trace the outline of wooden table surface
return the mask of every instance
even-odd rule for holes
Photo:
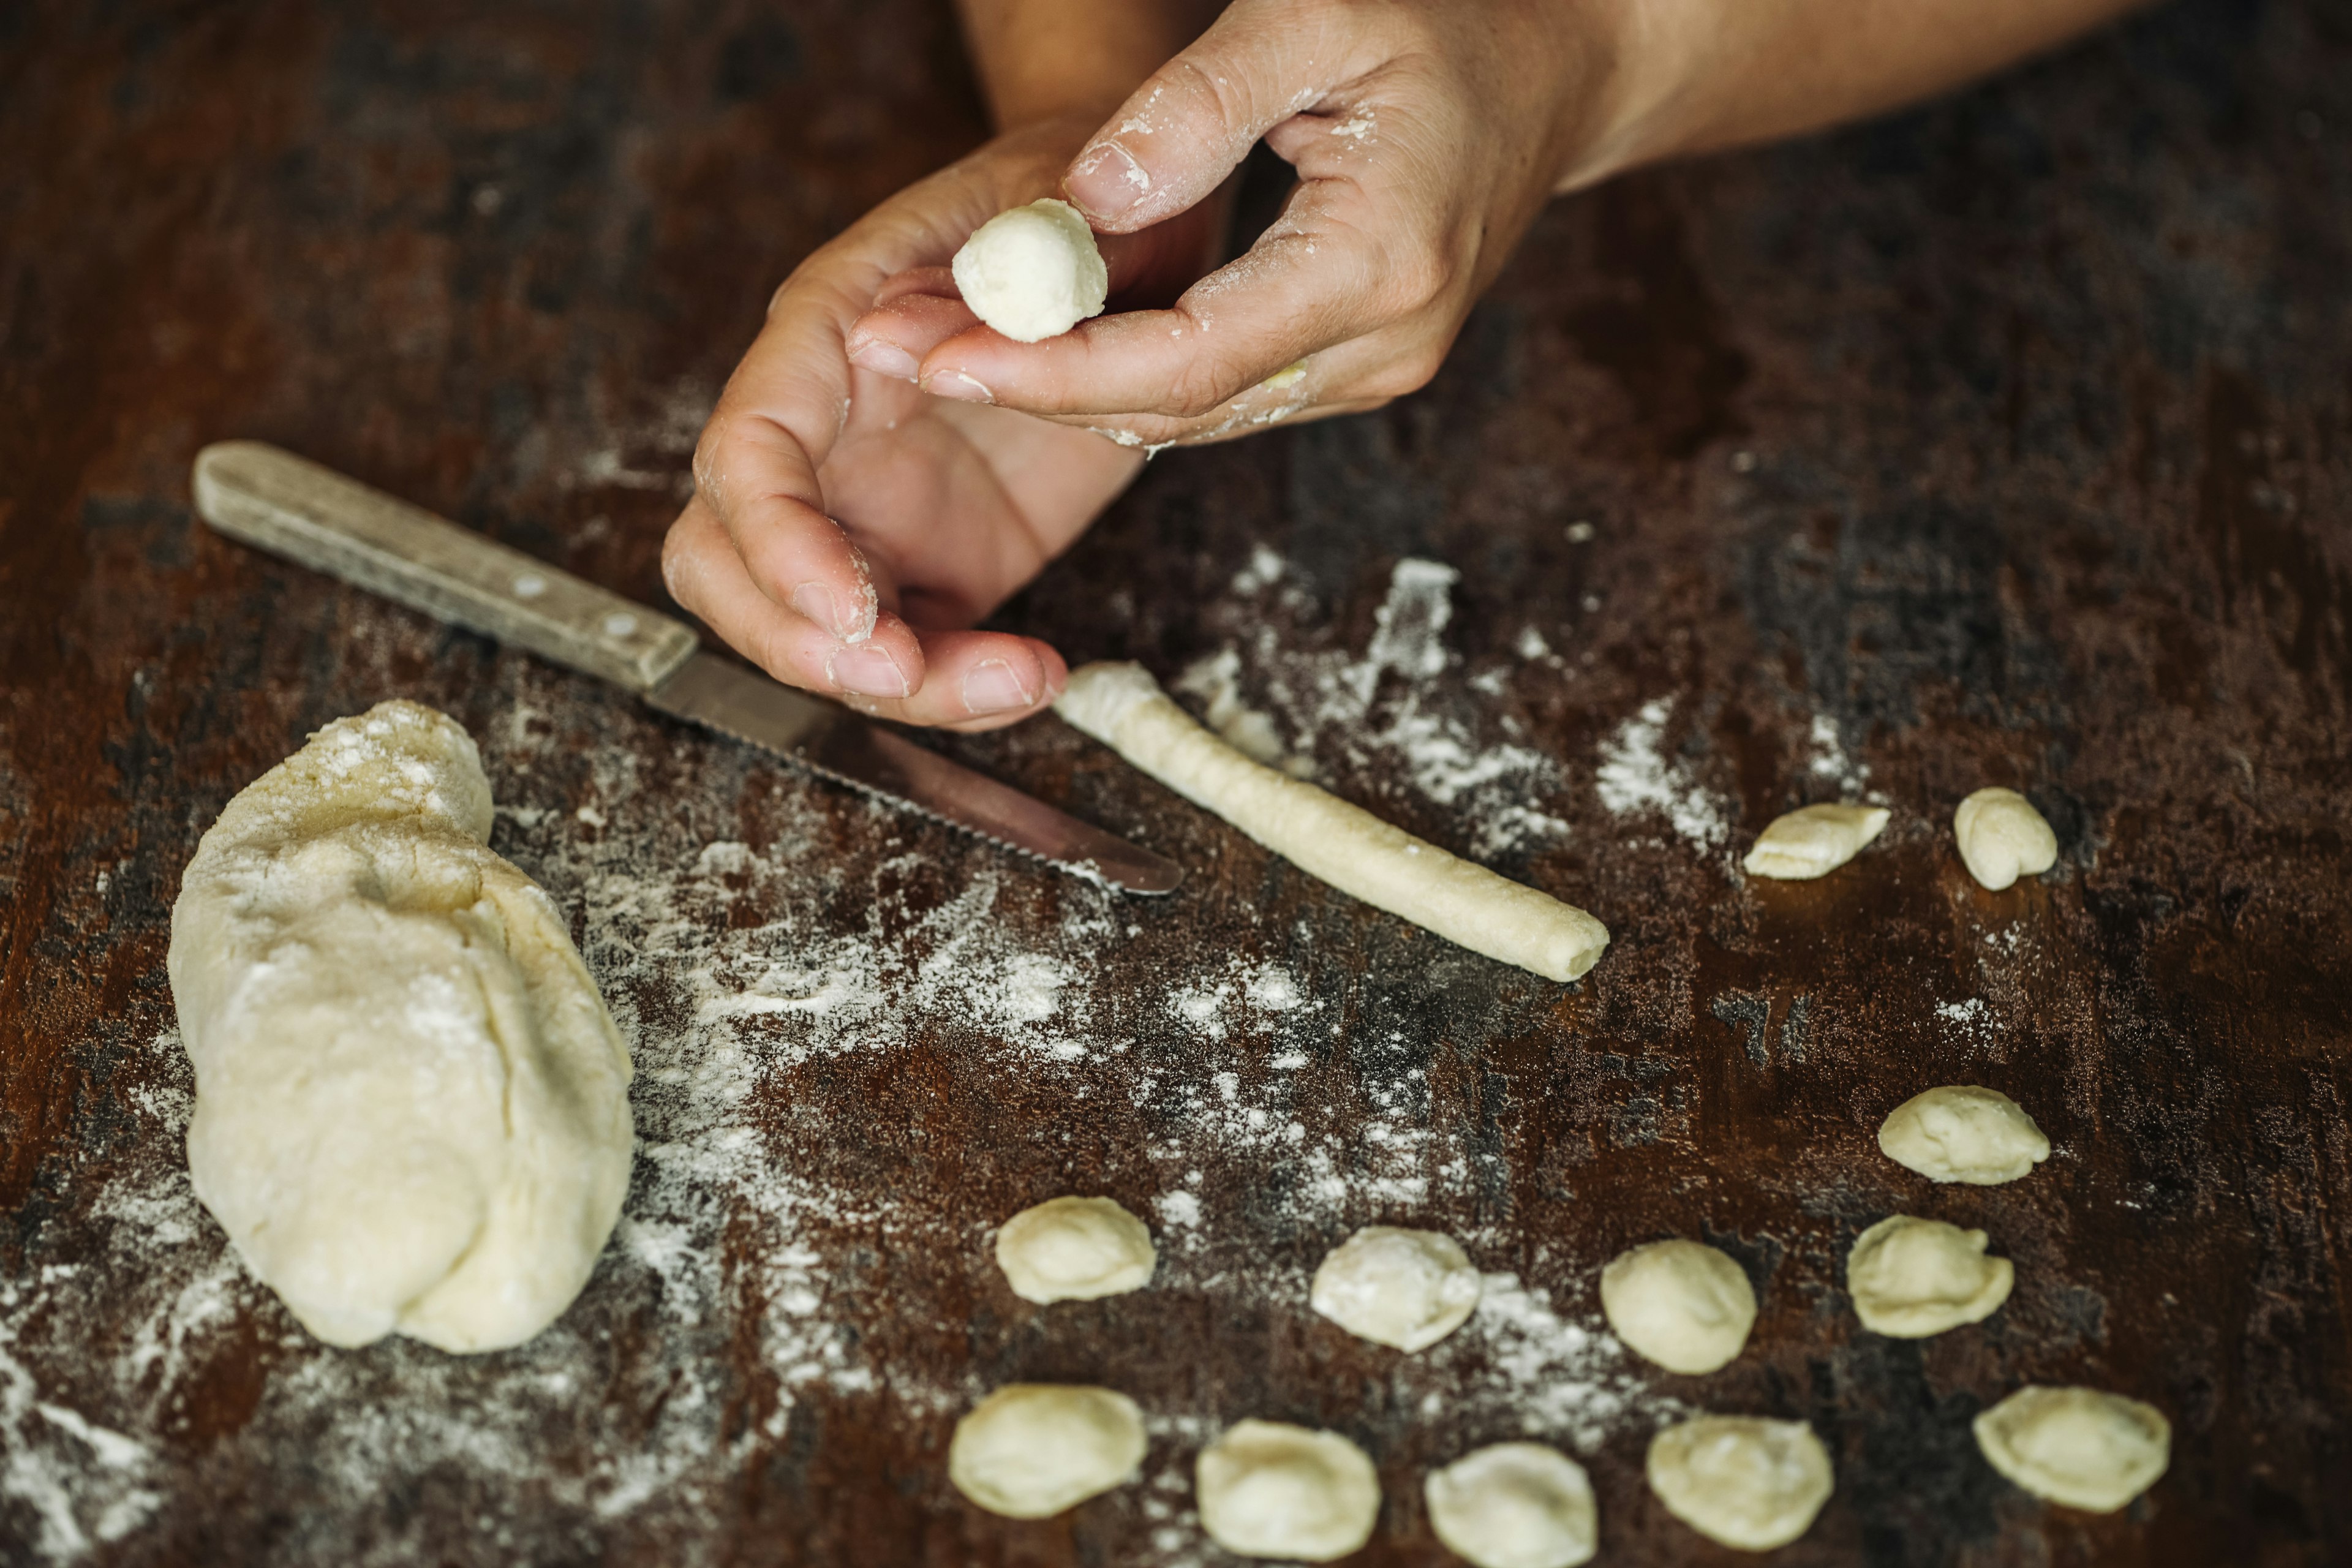
[[[1221,1564],[1192,1514],[1190,1457],[1223,1424],[1252,1415],[1334,1426],[1376,1457],[1387,1500],[1366,1564],[1440,1563],[1420,1479],[1476,1443],[1537,1435],[1591,1468],[1609,1564],[1735,1563],[1664,1514],[1640,1479],[1648,1436],[1677,1410],[1756,1411],[1811,1421],[1835,1458],[1837,1494],[1785,1564],[2308,1564],[2352,1560],[2352,10],[2341,0],[2180,4],[1943,105],[1805,144],[1642,174],[1549,209],[1428,391],[1380,413],[1165,458],[1002,622],[1210,689],[1217,665],[1339,793],[1598,912],[1616,940],[1587,981],[1563,988],[1474,957],[1326,890],[1049,720],[952,749],[1191,868],[1177,898],[1126,902],[842,795],[569,676],[230,544],[192,521],[185,476],[205,440],[273,439],[631,595],[658,599],[657,552],[697,430],[776,279],[823,237],[982,133],[950,18],[922,0],[32,4],[0,7],[0,1557],[13,1563]],[[224,802],[323,722],[397,694],[441,706],[478,738],[502,808],[496,842],[564,908],[635,1052],[638,1161],[622,1226],[582,1299],[529,1347],[467,1360],[394,1340],[355,1353],[319,1346],[246,1274],[187,1187],[182,1142],[193,1089],[163,967],[180,870]],[[1104,1381],[1143,1403],[1154,1435],[1140,1482],[1036,1524],[982,1515],[944,1481],[946,1436],[972,1398],[1013,1379]],[[2115,1517],[2043,1507],[1981,1462],[1969,1417],[2028,1381],[2084,1382],[2154,1402],[2175,1424],[2170,1473]],[[1618,1248],[1670,1234],[1713,1240],[1752,1270],[1764,1308],[1747,1353],[1705,1379],[1648,1370],[1602,1332],[1593,1279]],[[1305,1306],[1321,1252],[1374,1221],[1449,1229],[1490,1276],[1471,1325],[1413,1358],[1349,1339]],[[1984,1226],[2018,1283],[1993,1319],[1923,1342],[1862,1332],[1842,1285],[1853,1237],[1898,1210]],[[1110,1193],[1153,1224],[1164,1262],[1148,1291],[1041,1310],[1012,1298],[989,1258],[994,1223],[1066,1191]],[[2011,1186],[1935,1188],[1876,1153],[1878,1120],[1918,1089],[1954,1080],[2005,1089],[2051,1133],[2054,1157]],[[1864,795],[1895,811],[1882,843],[1818,884],[1750,884],[1736,857],[1781,809]],[[2026,790],[2058,829],[2057,868],[2004,894],[1977,889],[1951,849],[1951,805],[1986,783]]]

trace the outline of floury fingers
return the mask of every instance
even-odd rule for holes
[[[1610,940],[1606,928],[1589,913],[1440,849],[1318,788],[1256,763],[1203,728],[1164,693],[1149,672],[1133,663],[1094,663],[1074,671],[1055,710],[1064,719],[1169,786],[1329,885],[1479,953],[1560,982],[1574,981],[1593,967]]]

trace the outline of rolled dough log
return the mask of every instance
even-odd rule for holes
[[[200,844],[173,909],[167,967],[198,1094],[187,1141],[193,1185],[252,1269],[321,1341],[357,1347],[396,1331],[449,1351],[485,1351],[521,1343],[554,1320],[581,1290],[616,1220],[631,1165],[630,1060],[559,913],[530,879],[488,848],[493,804],[473,741],[450,719],[414,702],[395,701],[335,722],[231,801]]]
[[[1101,312],[1107,299],[1108,271],[1085,217],[1068,203],[1048,198],[1001,213],[974,231],[952,259],[951,271],[963,300],[987,325],[1013,341],[1033,342],[1065,332],[1077,322]]]
[[[1605,926],[1586,912],[1445,852],[1320,789],[1255,763],[1201,726],[1162,691],[1150,673],[1133,663],[1095,663],[1075,671],[1055,708],[1064,719],[1196,804],[1234,824],[1252,838],[1340,890],[1425,928],[1465,948],[1559,982],[1572,981],[1590,971],[1610,939]]]

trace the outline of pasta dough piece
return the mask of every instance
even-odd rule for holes
[[[1926,1090],[1890,1112],[1877,1136],[1882,1152],[1900,1164],[1941,1184],[2000,1184],[2025,1176],[2052,1152],[2049,1140],[2018,1103],[1997,1090],[1971,1086],[1944,1086]]]
[[[1135,1478],[1148,1445],[1140,1411],[1133,1400],[1112,1390],[1085,1385],[1010,1384],[992,1391],[959,1421],[950,1443],[948,1468],[950,1481],[965,1497],[990,1512],[1018,1519],[1045,1519]]]
[[[1811,879],[1844,865],[1879,835],[1891,816],[1885,808],[1832,804],[1808,805],[1776,818],[1760,833],[1742,864],[1748,875],[1779,879]]]
[[[989,327],[1017,342],[1033,342],[1059,334],[1103,310],[1108,293],[1108,270],[1085,216],[1067,203],[1049,198],[1001,213],[979,226],[951,260],[952,276],[966,303]]]
[[[2145,1403],[2080,1386],[2027,1386],[1977,1415],[1972,1426],[1981,1451],[1996,1470],[2024,1489],[2048,1500],[2095,1512],[2112,1512],[2131,1501],[2161,1477],[2168,1465],[2170,1426],[2162,1413]]]
[[[1441,1542],[1478,1568],[1576,1568],[1594,1557],[1597,1542],[1596,1506],[1589,1479],[1581,1466],[1548,1446],[1528,1442],[1506,1442],[1481,1448],[1427,1476],[1424,1491],[1431,1524]]]
[[[199,845],[173,909],[167,969],[198,1092],[187,1142],[193,1184],[248,1266],[321,1341],[358,1347],[395,1331],[451,1352],[484,1351],[521,1343],[554,1320],[581,1290],[616,1220],[631,1167],[630,1060],[559,913],[530,880],[488,847],[493,804],[473,741],[450,719],[414,702],[394,701],[331,724],[230,802]]]
[[[1197,1498],[1202,1526],[1215,1542],[1238,1555],[1327,1562],[1358,1550],[1369,1540],[1377,1520],[1381,1499],[1376,1471],[1362,1450],[1341,1436],[1286,1424],[1246,1418],[1229,1428],[1200,1454],[1195,1464]]]
[[[2013,1287],[2014,1268],[2009,1259],[1986,1257],[1987,1233],[1899,1214],[1872,1226],[1858,1237],[1848,1256],[1848,1288],[1864,1327],[1889,1337],[1925,1338],[1987,1318],[2006,1300]]]
[[[1737,1549],[1763,1552],[1784,1545],[1802,1536],[1832,1493],[1834,1479],[1826,1449],[1805,1423],[1742,1416],[1701,1415],[1662,1429],[1649,1446],[1645,1470],[1651,1489],[1671,1513],[1709,1539]]]
[[[1971,876],[1988,890],[2002,890],[2013,885],[2021,876],[2038,875],[2053,866],[2058,849],[2055,836],[2048,822],[2024,796],[2007,788],[1990,787],[1973,792],[1958,805],[1954,817],[1954,833],[1958,850]]]
[[[1458,1328],[1475,1308],[1482,1291],[1482,1279],[1457,1242],[1442,1233],[1383,1226],[1362,1227],[1326,1257],[1313,1279],[1310,1307],[1353,1334],[1412,1353],[1435,1343]]]
[[[1616,1337],[1642,1356],[1672,1372],[1696,1375],[1718,1370],[1740,1353],[1759,1310],[1750,1281],[1737,1262],[1720,1251],[1688,1240],[1669,1239],[1630,1249],[1602,1270],[1600,1290],[1604,1314]]]
[[[1066,1196],[1048,1200],[1013,1215],[998,1231],[994,1254],[1015,1295],[1035,1303],[1097,1299],[1138,1289],[1149,1281],[1156,1265],[1156,1251],[1148,1228],[1135,1215],[1109,1198]]]
[[[1609,942],[1607,929],[1588,913],[1441,850],[1316,787],[1255,763],[1201,727],[1162,692],[1149,672],[1132,663],[1096,663],[1075,671],[1055,708],[1064,719],[1171,787],[1323,881],[1475,952],[1564,983],[1588,973]]]

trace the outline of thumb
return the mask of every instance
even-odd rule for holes
[[[1129,233],[1182,211],[1213,192],[1270,128],[1304,110],[1358,72],[1338,28],[1328,21],[1343,8],[1265,0],[1242,0],[1225,10],[1207,32],[1137,89],[1073,162],[1062,183],[1066,195],[1099,232]]]

